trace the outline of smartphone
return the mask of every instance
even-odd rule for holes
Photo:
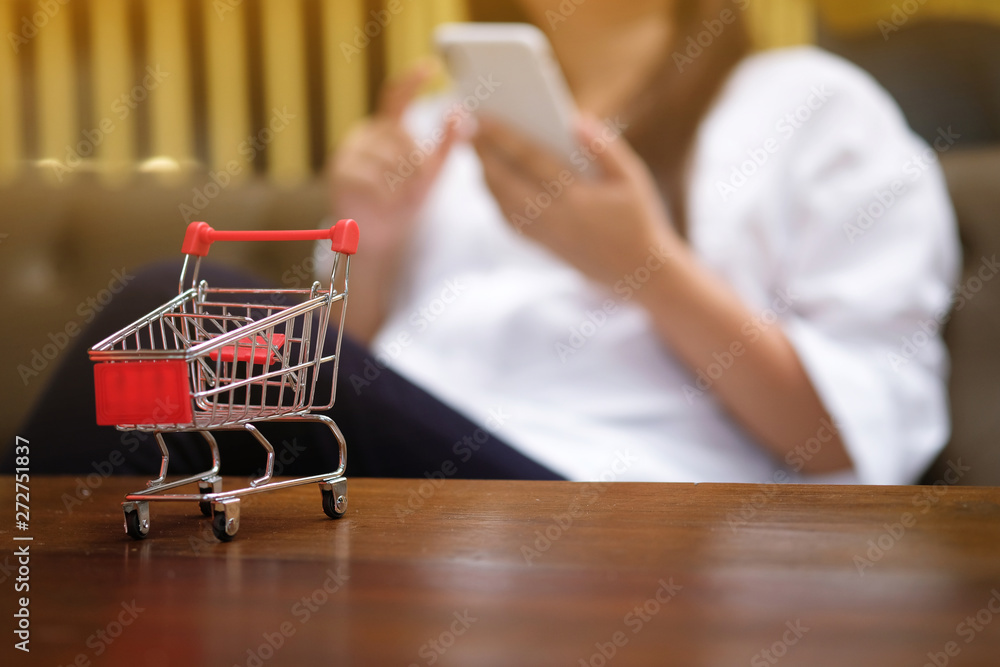
[[[436,46],[445,62],[460,98],[479,113],[486,113],[530,136],[570,163],[580,150],[573,130],[577,114],[574,101],[545,35],[533,25],[518,23],[451,23],[440,25],[435,34]]]

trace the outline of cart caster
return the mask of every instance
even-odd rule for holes
[[[148,502],[123,502],[122,506],[124,514],[124,524],[125,532],[132,538],[137,540],[144,539],[149,533],[150,526]]]
[[[217,501],[212,504],[212,532],[217,539],[223,542],[227,542],[233,539],[239,528],[239,499],[230,499],[223,501]]]
[[[220,476],[216,476],[207,480],[201,480],[198,484],[200,494],[219,493],[222,489],[222,480]],[[199,508],[202,514],[207,517],[212,516],[212,501],[204,500],[199,501]]]
[[[322,498],[323,511],[331,518],[336,519],[340,518],[346,513],[347,507],[347,484],[346,480],[342,479],[331,483],[327,482],[321,482],[320,487]]]

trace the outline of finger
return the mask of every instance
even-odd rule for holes
[[[512,223],[519,232],[529,231],[525,227],[523,220],[513,220],[514,214],[518,214],[521,219],[529,219],[526,211],[519,208],[526,199],[530,201],[533,196],[537,194],[537,189],[532,182],[526,181],[523,174],[514,167],[505,159],[488,148],[477,149],[482,164],[484,179],[494,196],[506,219]]]
[[[379,158],[389,164],[394,164],[412,151],[414,146],[412,137],[406,129],[398,125],[393,125],[377,133],[373,133],[365,143],[360,147],[359,151]]]
[[[593,155],[595,163],[605,177],[615,179],[632,177],[638,169],[645,168],[642,162],[623,137],[610,131],[607,126],[591,116],[582,116],[577,123],[577,137],[587,156]]]
[[[334,184],[333,190],[338,193],[350,193],[356,196],[363,196],[373,198],[381,202],[387,201],[391,192],[384,176],[385,170],[379,162],[366,161],[354,165],[350,171],[341,173]]]
[[[380,94],[376,115],[395,121],[399,121],[407,108],[422,88],[436,72],[438,68],[434,59],[428,59],[422,61],[401,76],[384,84]]]
[[[358,173],[377,168],[382,171],[394,169],[395,163],[395,156],[399,154],[388,147],[380,147],[377,142],[372,141],[355,147],[351,150],[342,150],[329,162],[329,177],[334,185],[353,181]]]
[[[444,122],[450,129],[454,129],[456,132],[455,140],[459,141],[471,141],[475,136],[478,130],[478,121],[476,116],[455,108],[453,108],[444,114]]]
[[[489,146],[515,167],[526,174],[528,178],[535,181],[550,180],[558,177],[559,173],[568,168],[566,163],[545,146],[514,128],[493,118],[484,115],[479,118],[479,125],[476,137],[476,141]]]
[[[422,177],[425,178],[435,179],[440,172],[453,147],[460,135],[460,128],[456,125],[447,122],[444,127],[444,135],[440,143],[420,167]]]

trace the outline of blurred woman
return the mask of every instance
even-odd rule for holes
[[[349,334],[369,344],[379,360],[475,422],[487,425],[516,451],[569,479],[911,482],[931,462],[948,437],[945,350],[939,336],[959,262],[953,214],[934,153],[910,132],[894,102],[861,70],[813,48],[800,48],[749,55],[742,1],[590,0],[564,15],[547,0],[521,0],[526,15],[547,33],[583,116],[577,133],[583,153],[601,168],[595,180],[495,119],[480,118],[474,137],[448,117],[445,100],[413,101],[433,70],[425,65],[386,86],[377,113],[350,136],[331,163],[332,213],[362,220],[363,251],[353,265]],[[393,179],[400,162],[444,125],[443,139],[409,177]]]

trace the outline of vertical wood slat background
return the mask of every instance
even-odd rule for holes
[[[0,36],[4,37],[4,43],[0,50],[0,181],[11,179],[16,173],[22,152],[21,139],[22,131],[20,78],[18,74],[18,61],[21,46],[10,42],[6,36],[20,30],[12,10],[13,3],[9,0],[0,0]]]
[[[89,16],[91,53],[92,98],[93,102],[92,113],[93,125],[99,127],[106,118],[113,128],[96,148],[95,154],[110,177],[117,178],[128,173],[132,166],[135,154],[136,115],[127,102],[121,100],[124,91],[131,91],[133,84],[133,68],[129,56],[131,47],[127,9],[128,0],[91,0]]]
[[[0,181],[11,179],[36,159],[63,161],[105,118],[114,125],[88,157],[91,167],[113,179],[129,174],[136,163],[153,157],[167,157],[185,166],[200,162],[217,171],[236,160],[244,177],[256,169],[286,183],[300,180],[318,169],[316,155],[334,148],[351,125],[368,111],[377,77],[395,75],[431,50],[431,32],[439,22],[467,19],[466,0],[394,0],[399,11],[381,15],[388,25],[379,27],[378,11],[387,12],[390,0],[79,0],[45,3],[58,9],[49,17],[35,0],[0,0],[0,31],[5,43],[0,49]],[[747,10],[757,45],[764,48],[814,41],[817,10],[832,26],[874,30],[876,21],[892,13],[892,0],[754,0]],[[239,145],[268,126],[274,109],[286,109],[297,116],[250,165]],[[922,6],[921,13],[959,12],[1000,21],[1000,3],[995,0],[941,0]],[[169,74],[145,99],[126,109],[119,100],[141,87],[146,64]],[[368,28],[371,45],[352,51],[357,34]],[[37,19],[36,33],[28,39],[24,22]],[[321,63],[309,62],[307,53],[315,54]],[[320,41],[307,50],[308,39]]]
[[[76,143],[78,109],[76,103],[76,64],[73,57],[72,28],[70,12],[66,6],[61,6],[38,31],[33,40],[38,131],[38,150],[43,156],[63,159],[68,146]]]
[[[248,45],[245,29],[247,18],[246,6],[239,5],[221,15],[213,2],[203,2],[201,7],[205,38],[207,127],[208,147],[212,169],[226,169],[227,165],[235,162],[235,167],[229,170],[231,178],[242,180],[251,172],[239,150],[239,145],[250,134],[250,109],[248,103],[236,104],[236,100],[249,101],[248,67],[246,57]]]
[[[191,104],[190,32],[185,14],[185,0],[145,0],[147,47],[146,64],[156,70],[162,70],[167,77],[150,90],[147,101],[150,120],[150,151],[152,156],[168,156],[182,163],[190,161],[193,156],[193,130]]]
[[[749,25],[756,47],[764,49],[812,43],[816,40],[816,10],[813,0],[771,0],[764,2],[757,0],[747,7]]]
[[[901,0],[816,0],[821,15],[826,23],[834,30],[851,33],[866,32],[878,34],[880,21],[891,21],[895,8],[901,8],[905,3]],[[912,16],[919,19],[944,17],[971,20],[987,20],[1000,23],[1000,3],[996,0],[934,0],[924,3],[918,2],[918,8]],[[908,21],[911,16],[904,11]]]
[[[366,114],[370,93],[368,84],[369,58],[367,49],[359,49],[356,53],[349,48],[345,50],[340,44],[353,45],[355,27],[364,25],[365,3],[354,0],[321,0],[321,32],[325,37],[323,44],[324,61],[326,65],[324,82],[326,117],[326,150],[331,151],[336,147],[354,122]]]
[[[284,0],[262,0],[262,10],[265,105],[263,121],[259,128],[252,128],[251,133],[267,146],[270,176],[282,182],[294,182],[309,174],[308,119],[305,50],[294,46],[303,44],[303,16],[301,3]],[[284,116],[294,117],[285,121]],[[274,131],[273,138],[269,130]]]

